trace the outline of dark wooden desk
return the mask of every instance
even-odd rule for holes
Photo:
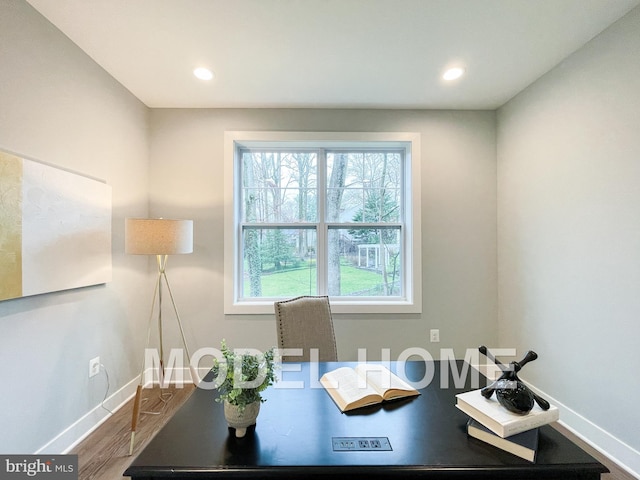
[[[166,478],[188,478],[253,479],[257,478],[302,479],[335,476],[358,479],[409,477],[436,479],[446,478],[517,479],[551,478],[564,479],[596,479],[609,470],[550,426],[541,427],[537,463],[533,464],[466,436],[467,416],[455,407],[455,394],[470,389],[469,379],[463,389],[440,388],[440,362],[427,364],[435,369],[433,380],[418,397],[342,414],[323,388],[310,388],[311,366],[303,363],[301,372],[283,372],[283,381],[304,381],[305,389],[269,388],[254,431],[239,440],[228,432],[221,404],[214,402],[216,391],[198,389],[133,462],[123,475],[137,479]],[[388,437],[393,451],[332,451],[332,437]],[[407,362],[405,371],[409,379],[418,380],[424,377],[425,362]],[[320,374],[346,363],[326,363],[317,365]]]

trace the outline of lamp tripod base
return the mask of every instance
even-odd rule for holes
[[[157,255],[158,271],[158,277],[154,294],[152,304],[147,337],[147,348],[150,340],[151,327],[156,299],[158,299],[158,326],[160,346],[160,369],[158,378],[161,388],[164,384],[164,377],[165,373],[164,368],[162,326],[162,281],[166,285],[171,301],[187,357],[190,363],[191,357],[187,345],[183,328],[165,271],[167,256]],[[136,432],[139,420],[140,413],[151,413],[156,414],[160,412],[141,412],[142,393],[144,378],[145,357],[142,362],[142,368],[140,374],[140,381],[137,387],[134,401],[131,428],[131,435],[129,453],[129,457],[133,454]],[[190,372],[192,377],[192,381],[195,386],[200,382],[194,367],[190,365]],[[161,393],[161,400],[166,403],[165,395]]]

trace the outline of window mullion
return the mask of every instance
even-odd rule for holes
[[[318,225],[317,236],[318,250],[316,258],[317,278],[317,292],[321,295],[326,295],[328,290],[328,267],[327,263],[328,249],[328,234],[326,218],[327,169],[326,150],[322,148],[318,150],[317,166],[318,164],[318,186],[317,199],[318,203],[317,208],[318,215],[317,219]]]

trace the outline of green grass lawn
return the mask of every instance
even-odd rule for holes
[[[314,265],[307,269],[289,270],[262,276],[262,296],[267,297],[273,297],[282,296],[287,297],[301,295],[316,295],[316,269]],[[342,295],[347,295],[351,293],[369,289],[374,287],[382,282],[382,276],[374,272],[360,269],[347,265],[341,265],[341,291]],[[245,291],[248,292],[249,285],[247,280],[245,283]]]

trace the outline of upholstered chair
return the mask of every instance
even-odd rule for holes
[[[296,361],[301,362],[315,360],[311,356],[311,349],[318,349],[318,361],[338,361],[337,351],[329,300],[328,296],[302,296],[274,303],[279,348],[302,349],[302,356],[284,355],[282,361]]]

